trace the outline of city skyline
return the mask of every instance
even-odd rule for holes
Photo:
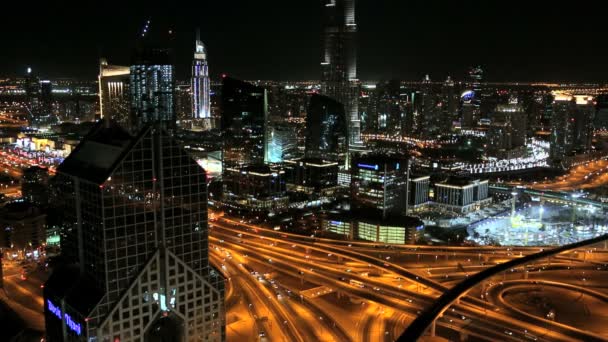
[[[5,41],[5,53],[0,57],[1,73],[8,76],[22,75],[28,66],[45,77],[69,76],[83,78],[94,78],[99,57],[110,58],[120,65],[127,65],[134,41],[145,20],[152,18],[152,25],[166,25],[174,30],[177,60],[176,67],[178,79],[187,79],[191,63],[191,46],[196,26],[201,26],[201,38],[214,53],[210,57],[212,79],[223,72],[244,79],[275,79],[282,80],[319,79],[318,66],[321,49],[319,42],[322,33],[321,12],[316,3],[302,2],[283,3],[270,1],[263,4],[240,3],[236,6],[218,3],[170,8],[144,8],[133,4],[109,16],[106,11],[90,12],[77,5],[52,6],[45,4],[26,9],[32,19],[27,26],[18,25],[17,18],[7,18],[6,25],[20,28],[7,30],[12,39]],[[545,2],[529,4],[518,2],[496,8],[487,4],[403,3],[388,1],[380,3],[362,2],[357,5],[359,79],[367,80],[396,79],[419,80],[428,72],[433,80],[445,79],[448,74],[455,80],[462,80],[471,65],[483,65],[487,81],[551,81],[596,82],[605,78],[608,74],[602,67],[608,49],[594,42],[601,39],[600,19],[597,11],[564,11]],[[53,19],[66,14],[71,20],[59,21]],[[242,56],[247,56],[249,63],[241,63]],[[243,26],[248,28],[246,36],[241,33]]]
[[[545,2],[418,2],[390,0],[237,1],[158,5],[149,2],[105,3],[92,11],[79,3],[29,6],[27,16],[9,16],[5,22],[12,34],[0,59],[0,308],[0,341],[63,342],[327,341],[336,342],[455,341],[603,341],[608,339],[608,128],[608,76],[603,67],[608,48],[600,44],[603,18],[593,6],[561,7]],[[87,76],[92,65],[97,76]]]

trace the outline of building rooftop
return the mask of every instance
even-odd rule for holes
[[[358,221],[373,224],[403,227],[415,227],[422,226],[423,222],[419,218],[410,216],[402,215],[390,214],[386,217],[383,217],[381,210],[369,208],[358,208],[357,210],[353,210],[346,212],[331,212],[328,214],[328,218],[340,221]]]
[[[96,124],[75,149],[64,161],[57,169],[58,173],[62,173],[84,179],[97,184],[103,184],[111,174],[122,158],[129,149],[129,147],[139,140],[139,136],[135,137],[129,134],[117,124],[112,121],[108,124],[102,120]],[[144,129],[140,132],[140,136],[148,130]]]

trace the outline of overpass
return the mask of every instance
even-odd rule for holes
[[[598,237],[543,251],[525,256],[521,258],[515,259],[509,261],[484,270],[469,277],[465,280],[459,283],[439,297],[430,307],[425,310],[411,323],[397,340],[400,342],[417,341],[430,326],[434,336],[434,329],[435,321],[453,304],[457,302],[473,288],[485,280],[491,277],[516,267],[524,266],[531,262],[582,247],[608,240],[608,233]]]
[[[505,185],[489,184],[489,190],[498,192],[509,193],[513,191],[519,191],[532,197],[537,197],[556,202],[566,204],[570,204],[582,206],[590,206],[603,209],[608,209],[608,203],[600,202],[581,197],[572,196],[570,193],[562,191],[538,190],[522,187],[514,187]]]

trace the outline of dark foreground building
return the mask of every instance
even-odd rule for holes
[[[207,204],[205,171],[157,125],[145,125],[133,136],[113,123],[100,122],[58,168],[53,186],[57,194],[55,201],[64,215],[64,236],[62,252],[68,264],[54,271],[44,288],[45,313],[47,341],[224,341],[223,280],[208,262]]]

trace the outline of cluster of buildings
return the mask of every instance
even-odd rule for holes
[[[546,85],[501,85],[484,82],[482,67],[471,67],[463,83],[450,78],[434,83],[427,74],[421,82],[362,82],[357,79],[355,0],[324,0],[324,22],[321,82],[248,82],[224,75],[216,82],[210,81],[206,47],[196,33],[190,82],[177,83],[172,51],[162,44],[165,37],[152,37],[149,20],[145,25],[130,66],[112,65],[102,58],[97,85],[98,107],[78,119],[94,114],[96,122],[84,138],[70,139],[70,134],[25,135],[14,141],[21,149],[47,152],[66,150],[51,181],[45,168],[31,168],[24,173],[22,184],[24,202],[7,204],[0,218],[0,243],[33,251],[41,246],[49,230],[44,213],[28,205],[51,206],[59,223],[52,236],[61,235],[61,249],[67,263],[54,271],[44,288],[47,341],[89,341],[160,340],[169,335],[181,340],[223,341],[225,337],[224,310],[224,280],[208,260],[207,206],[282,229],[391,244],[415,244],[422,236],[424,225],[418,214],[429,210],[465,215],[492,204],[488,180],[462,172],[418,165],[419,151],[461,142],[456,137],[482,139],[484,158],[495,161],[522,158],[530,153],[530,138],[549,141],[549,161],[556,166],[565,165],[572,156],[593,154],[594,127],[601,122],[595,95],[578,95],[576,88],[556,92]],[[31,121],[48,124],[58,117],[53,98],[61,88],[28,74],[21,88],[0,87],[0,96],[25,96]],[[293,225],[306,212],[320,218],[317,224]],[[69,93],[76,97],[89,93],[84,87],[72,87]]]

